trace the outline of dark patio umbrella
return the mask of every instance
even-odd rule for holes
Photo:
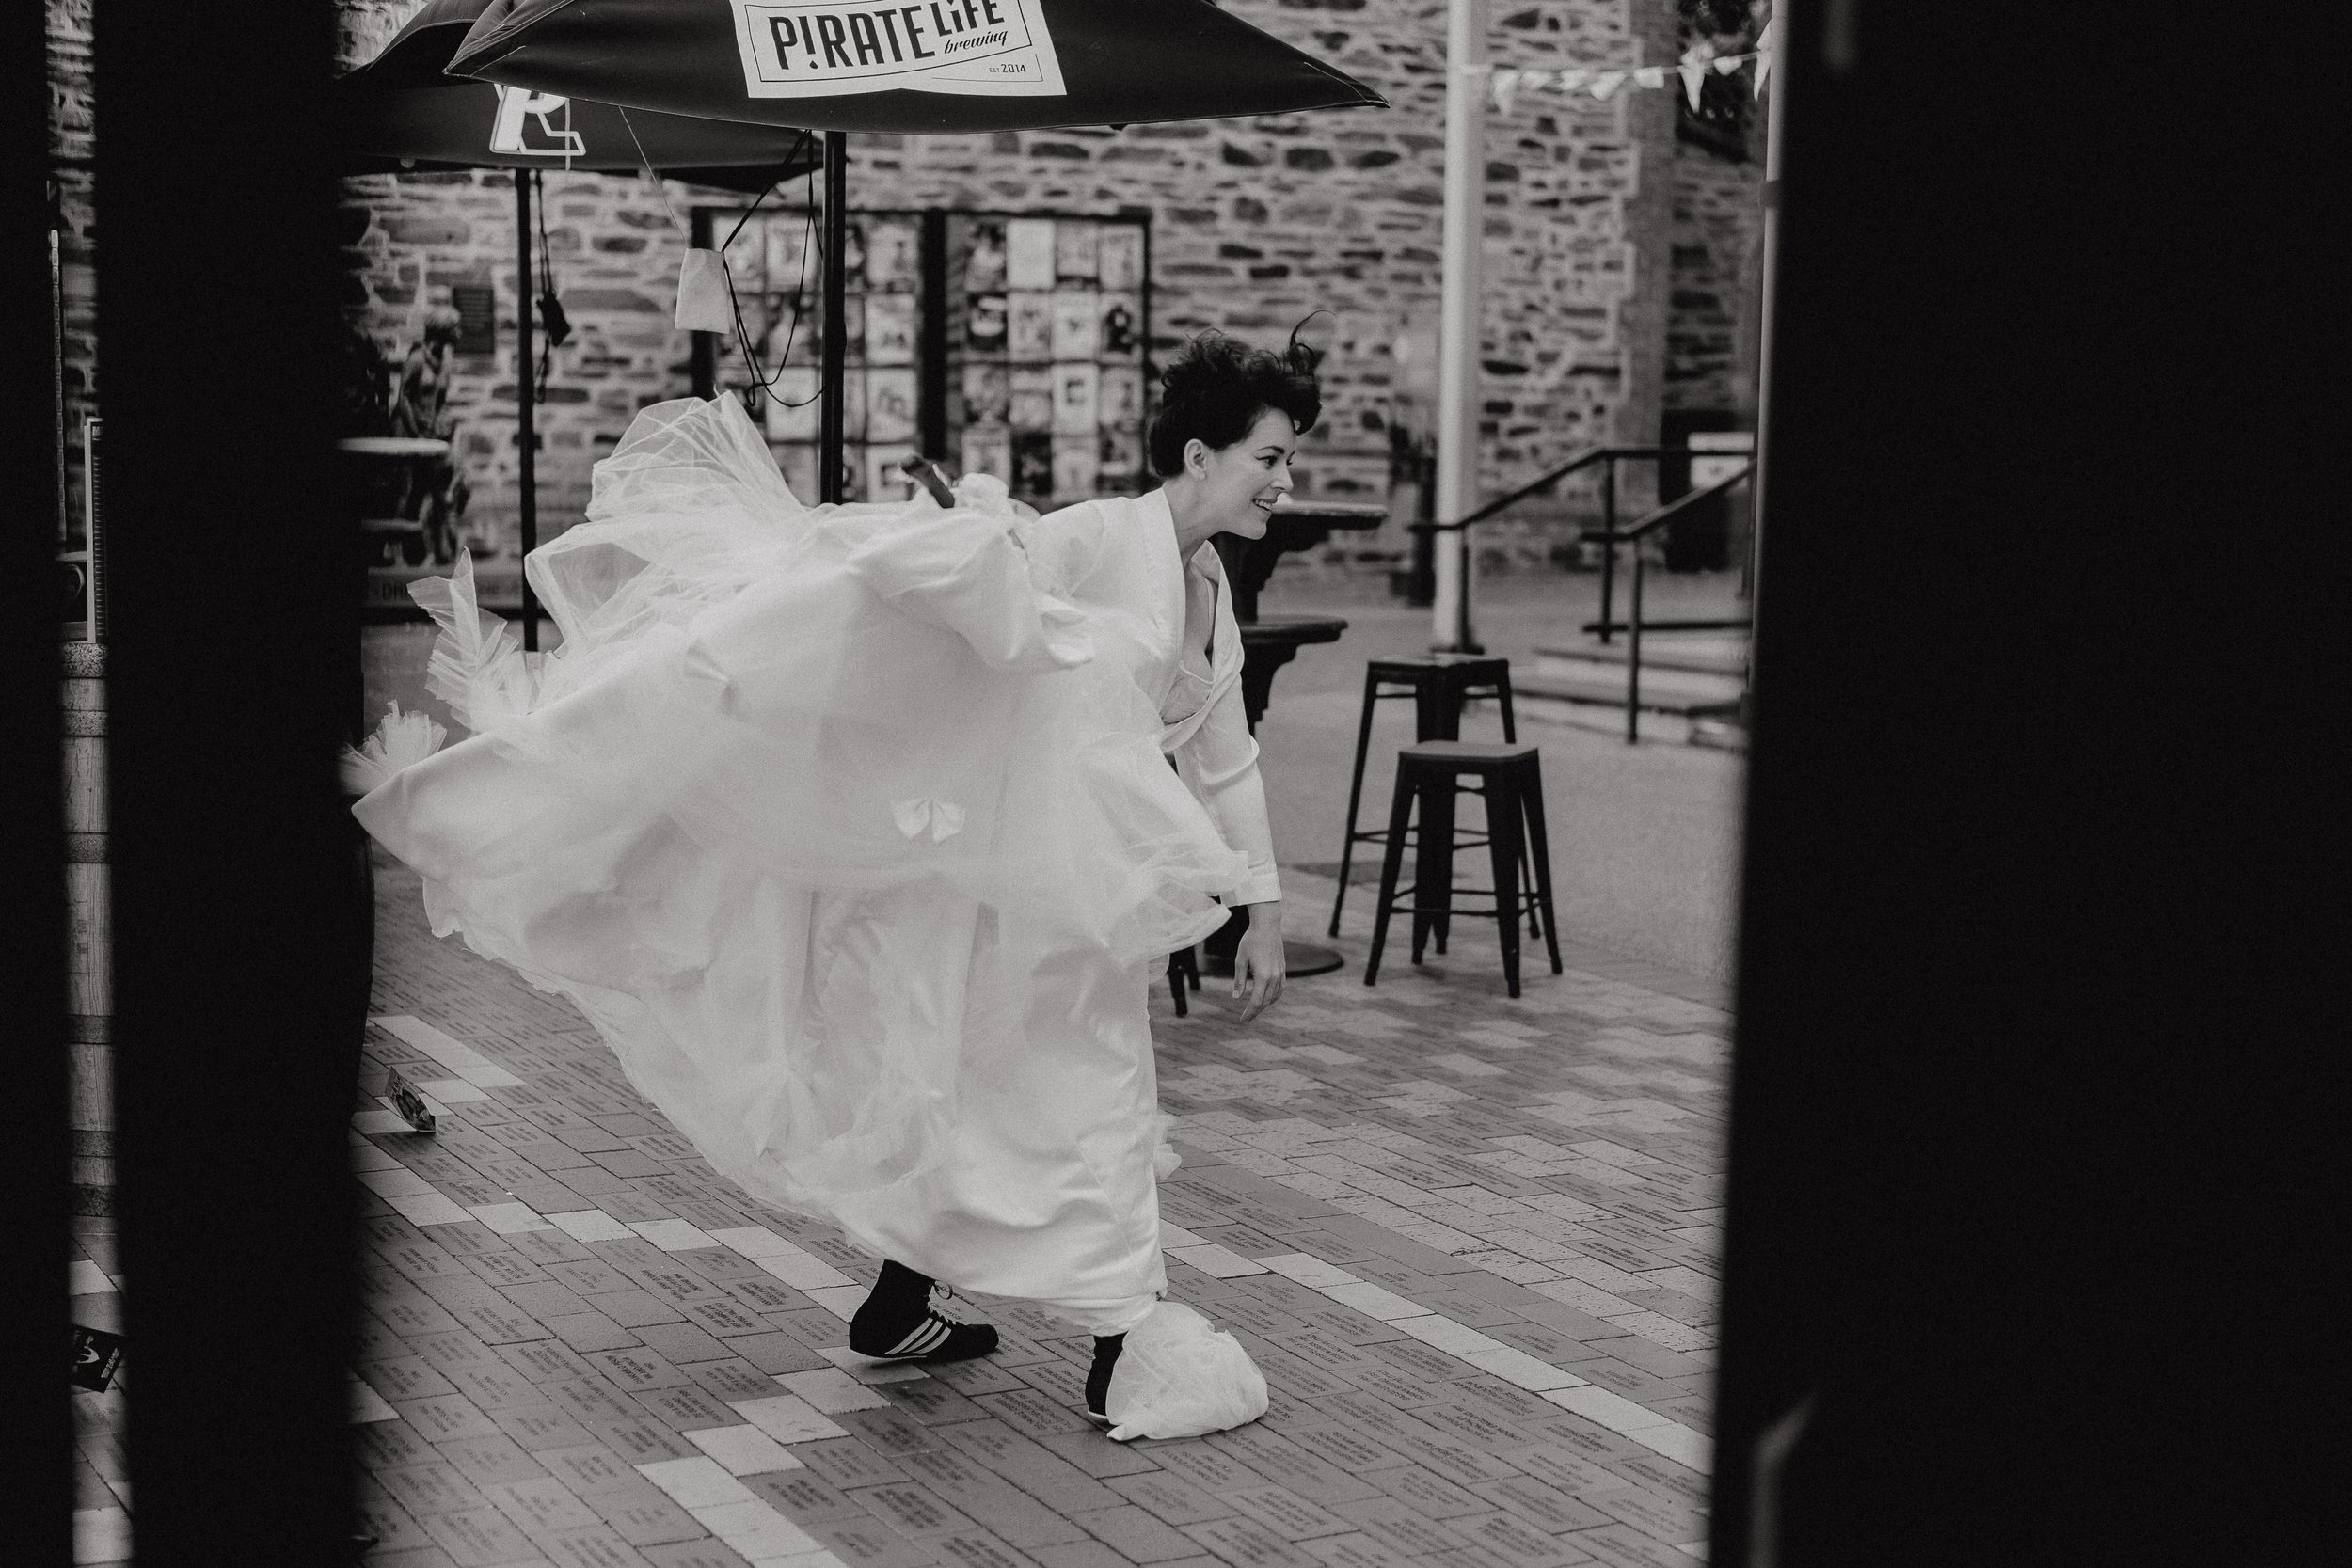
[[[489,0],[429,0],[375,58],[339,79],[331,120],[344,168],[353,173],[497,167],[516,169],[517,261],[523,304],[518,311],[519,501],[521,546],[526,554],[536,546],[534,373],[532,362],[532,195],[539,170],[633,171],[649,166],[664,177],[754,194],[816,166],[819,156],[808,132],[632,109],[449,76],[445,69]],[[524,646],[536,647],[536,603],[525,582]]]
[[[942,133],[1190,119],[1386,104],[1370,87],[1201,0],[930,0],[914,5],[871,0],[490,0],[449,66],[451,73],[682,115],[825,131],[824,314],[830,324],[842,320],[846,132]],[[823,341],[820,500],[840,499],[842,335],[830,329]]]

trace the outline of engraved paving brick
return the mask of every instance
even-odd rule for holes
[[[360,1376],[387,1401],[397,1402],[455,1393],[454,1386],[421,1356],[411,1354],[381,1358],[368,1362],[358,1369]]]
[[[455,1394],[398,1402],[394,1406],[402,1418],[429,1441],[438,1443],[455,1438],[497,1434],[495,1423],[468,1399]]]
[[[1443,1519],[1486,1512],[1494,1505],[1460,1486],[1419,1465],[1410,1464],[1378,1472],[1375,1478],[1390,1497],[1408,1504],[1429,1518]]]
[[[1611,1525],[1557,1538],[1587,1553],[1590,1558],[1616,1568],[1689,1568],[1693,1560],[1672,1545],[1664,1544],[1623,1525]]]
[[[462,1568],[493,1568],[498,1565],[540,1560],[530,1540],[495,1508],[485,1506],[469,1510],[427,1515],[421,1522],[432,1535]]]
[[[639,1327],[635,1332],[648,1349],[672,1365],[694,1361],[725,1358],[734,1354],[725,1344],[691,1322],[670,1324],[651,1324]]]
[[[723,1402],[762,1398],[772,1394],[777,1386],[773,1377],[746,1360],[730,1358],[691,1363],[683,1368],[693,1384]]]
[[[435,1548],[434,1539],[409,1513],[388,1495],[379,1491],[372,1494],[363,1492],[355,1504],[358,1523],[375,1541],[375,1554],[386,1554],[418,1548]]]
[[[1260,1424],[1213,1435],[1208,1442],[1229,1453],[1237,1455],[1253,1469],[1304,1497],[1326,1506],[1379,1495],[1381,1488],[1367,1480],[1350,1474],[1318,1457],[1300,1445]]]
[[[996,1537],[982,1531],[966,1531],[932,1539],[930,1545],[937,1560],[959,1568],[1040,1568],[1034,1559]]]
[[[1032,1497],[1064,1513],[1115,1505],[1120,1497],[1094,1479],[1026,1437],[994,1420],[960,1423],[935,1429],[953,1448],[1011,1481]]]
[[[519,1528],[535,1538],[556,1529],[596,1527],[600,1521],[596,1513],[558,1481],[548,1476],[482,1487],[485,1497]]]
[[[530,1481],[543,1478],[546,1472],[532,1456],[504,1433],[494,1433],[490,1435],[443,1442],[436,1445],[444,1460],[478,1488],[496,1483]]]
[[[1076,1514],[1073,1521],[1132,1563],[1146,1564],[1170,1562],[1199,1554],[1200,1544],[1140,1506],[1131,1504]]]
[[[909,1480],[905,1469],[851,1436],[829,1440],[791,1445],[793,1453],[804,1465],[836,1488],[845,1490]]]
[[[591,1434],[573,1416],[551,1402],[541,1405],[494,1413],[492,1418],[501,1431],[527,1451],[537,1453],[547,1450],[578,1447],[594,1441]]]
[[[1703,1511],[1684,1498],[1670,1495],[1663,1496],[1640,1487],[1628,1487],[1589,1493],[1581,1500],[1607,1516],[1670,1545],[1703,1536],[1705,1529]]]
[[[1184,1531],[1223,1562],[1240,1568],[1319,1568],[1316,1559],[1253,1519],[1235,1517],[1183,1527]]]
[[[1198,1487],[1185,1478],[1165,1471],[1108,1479],[1106,1486],[1168,1524],[1181,1526],[1231,1515],[1236,1511],[1228,1503],[1219,1500],[1215,1487]],[[1168,1449],[1158,1456],[1164,1460],[1177,1449]]]
[[[885,1526],[862,1515],[856,1519],[829,1518],[796,1521],[804,1531],[849,1568],[928,1568],[935,1560],[922,1544],[903,1538]]]
[[[1344,1535],[1322,1538],[1303,1543],[1307,1549],[1328,1568],[1401,1568],[1413,1560],[1392,1547],[1379,1543],[1359,1530]]]
[[[1589,1560],[1589,1553],[1568,1545],[1545,1531],[1539,1530],[1513,1513],[1502,1512],[1449,1522],[1449,1528],[1518,1568],[1556,1568]]]
[[[669,1361],[649,1349],[593,1353],[584,1358],[617,1387],[631,1391],[683,1385],[691,1382]]]
[[[864,1489],[850,1495],[882,1520],[903,1535],[914,1537],[951,1533],[973,1528],[975,1521],[917,1482],[911,1481]]]
[[[592,1495],[587,1500],[620,1539],[648,1555],[653,1561],[652,1549],[664,1544],[695,1541],[709,1534],[703,1524],[648,1484],[640,1492]]]
[[[634,1402],[657,1419],[680,1433],[707,1428],[740,1424],[741,1417],[720,1399],[704,1388],[691,1383],[633,1395]]]
[[[894,1407],[836,1412],[830,1418],[878,1452],[897,1457],[936,1449],[940,1440],[931,1430]]]
[[[1564,1489],[1526,1477],[1515,1477],[1502,1481],[1479,1483],[1473,1489],[1477,1496],[1506,1510],[1546,1532],[1554,1534],[1606,1524],[1609,1517]]]
[[[1226,1495],[1242,1513],[1263,1524],[1294,1543],[1314,1536],[1345,1533],[1352,1528],[1343,1520],[1280,1486],[1237,1488]]]
[[[804,1528],[824,1520],[867,1521],[872,1515],[852,1495],[844,1493],[809,1468],[738,1478],[772,1507]]]

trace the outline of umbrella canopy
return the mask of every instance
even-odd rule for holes
[[[918,5],[866,0],[491,0],[449,65],[452,73],[676,114],[845,132],[933,133],[1167,121],[1386,104],[1371,87],[1201,0],[926,0]]]
[[[347,173],[494,167],[628,173],[649,166],[662,177],[751,194],[822,166],[818,138],[787,129],[669,116],[469,81],[443,86],[336,94],[334,123]]]
[[[374,59],[342,77],[334,97],[332,123],[347,171],[358,173],[487,167],[627,172],[649,166],[666,178],[752,193],[821,165],[814,139],[790,129],[639,110],[447,76],[445,67],[490,0],[429,0]]]
[[[822,315],[829,325],[843,320],[847,133],[924,134],[1168,121],[1387,104],[1371,87],[1201,0],[490,0],[448,65],[450,74],[674,114],[823,130],[827,143]],[[821,341],[820,500],[841,500],[843,333],[828,327]]]

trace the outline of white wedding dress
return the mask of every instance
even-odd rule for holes
[[[432,925],[578,1004],[640,1086],[718,1168],[763,1202],[835,1221],[859,1245],[959,1288],[1031,1299],[1096,1334],[1136,1328],[1163,1289],[1153,1156],[1162,1148],[1146,990],[1158,960],[1221,924],[1219,905],[1278,896],[1253,741],[1240,712],[1240,640],[1214,550],[1182,561],[1164,498],[1112,499],[1017,520],[994,480],[966,480],[957,504],[802,506],[738,402],[724,397],[649,407],[597,472],[588,520],[533,554],[526,567],[564,641],[534,665],[472,600],[469,566],[419,589],[445,627],[431,681],[474,735],[394,774],[355,807],[367,830],[422,875]]]

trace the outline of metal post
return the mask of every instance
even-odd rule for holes
[[[1483,244],[1485,164],[1483,139],[1487,58],[1487,0],[1451,0],[1449,21],[1438,442],[1437,512],[1441,522],[1456,522],[1476,507],[1479,451],[1480,264]],[[1476,652],[1470,604],[1472,554],[1467,529],[1444,534],[1437,545],[1432,646],[1440,651]]]
[[[532,198],[536,172],[517,169],[515,176],[516,200],[517,311],[516,363],[519,515],[520,551],[526,561],[537,545],[535,493],[536,446],[532,215]],[[525,572],[522,582],[523,647],[526,652],[537,651],[537,605]]]
[[[1639,685],[1643,616],[1644,560],[1642,540],[1636,539],[1631,546],[1632,561],[1628,654],[1627,741],[1629,746],[1638,740]]]
[[[846,133],[827,131],[824,141],[824,175],[821,390],[819,409],[819,502],[843,501],[846,289],[845,271],[846,228]]]
[[[1602,646],[1608,646],[1612,636],[1611,626],[1616,542],[1614,537],[1617,524],[1615,471],[1616,458],[1613,455],[1603,460],[1604,557],[1600,601],[1599,636]]]

